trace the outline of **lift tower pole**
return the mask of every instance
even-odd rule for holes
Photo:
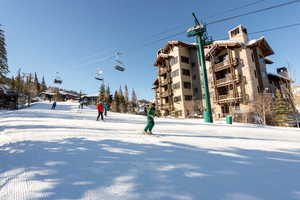
[[[198,62],[201,66],[202,78],[201,76],[202,84],[204,87],[205,106],[204,117],[204,121],[208,123],[213,123],[212,111],[211,106],[209,89],[207,72],[205,58],[204,46],[210,44],[212,40],[209,40],[207,36],[206,25],[204,24],[200,24],[195,14],[196,13],[192,13],[195,22],[195,26],[187,30],[188,34],[186,35],[189,37],[195,37],[196,35],[197,49],[198,49],[197,54],[198,58]]]

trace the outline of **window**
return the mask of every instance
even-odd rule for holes
[[[189,82],[183,82],[184,88],[186,89],[190,89],[191,87],[191,83]]]
[[[174,102],[178,102],[181,101],[181,96],[178,96],[174,97]]]
[[[179,76],[179,69],[176,70],[171,72],[171,77],[174,77]]]
[[[196,80],[197,76],[195,75],[193,75],[192,79],[195,80]]]
[[[182,74],[186,76],[190,76],[190,70],[184,69],[182,69]]]
[[[179,89],[180,87],[180,82],[173,84],[173,89]]]
[[[185,95],[184,97],[186,101],[191,101],[192,100],[192,96],[188,95]]]
[[[255,62],[254,54],[252,52],[251,56],[252,58],[252,62]]]
[[[178,60],[178,57],[172,57],[170,60],[170,65],[174,65],[177,64]]]
[[[189,58],[184,56],[181,56],[181,62],[184,63],[189,64]]]
[[[193,62],[191,64],[192,69],[193,68],[197,65]]]
[[[254,72],[256,79],[257,77],[257,73],[255,69]]]

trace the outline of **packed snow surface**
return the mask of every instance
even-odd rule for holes
[[[127,114],[110,113],[104,122],[95,120],[97,114],[95,109],[89,108],[78,110],[78,104],[58,102],[57,110],[50,110],[51,104],[47,103],[38,103],[27,109],[15,111],[0,111],[0,200],[35,200],[39,199],[80,200],[201,200],[300,200],[300,129],[269,127],[260,127],[253,125],[239,124],[227,125],[223,122],[216,122],[212,124],[206,124],[197,119],[183,119],[157,118],[154,133],[159,136],[149,136],[141,134],[147,117]]]

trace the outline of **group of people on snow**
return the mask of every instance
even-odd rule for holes
[[[153,128],[155,124],[154,119],[156,110],[155,109],[155,103],[152,103],[151,106],[145,106],[144,111],[147,116],[147,123],[144,129],[144,134],[153,134],[152,131]],[[110,109],[110,105],[101,101],[100,100],[97,104],[98,115],[97,116],[96,121],[99,121],[100,116],[101,118],[101,120],[104,121],[104,115],[106,118],[107,114],[107,113]],[[53,111],[56,107],[56,101],[54,101],[52,105],[52,106]],[[83,103],[81,101],[79,107],[81,108],[83,107]]]
[[[150,107],[148,106],[147,105],[144,109],[145,114],[146,112],[147,118],[147,123],[144,129],[143,133],[146,134],[153,134],[152,131],[153,128],[155,124],[154,119],[156,110],[155,109],[155,103],[152,103]],[[110,108],[109,104],[99,101],[97,105],[98,114],[96,120],[97,121],[99,121],[100,116],[101,118],[101,120],[104,121],[104,116],[107,116],[107,112],[108,112]],[[103,113],[104,115],[103,117]]]
[[[96,121],[99,121],[99,117],[101,117],[101,120],[104,121],[104,120],[103,113],[105,117],[107,116],[107,112],[108,112],[110,108],[109,104],[101,102],[100,100],[99,103],[97,105],[98,115]]]

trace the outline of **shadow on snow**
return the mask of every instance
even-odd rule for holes
[[[209,199],[247,199],[255,200],[264,199],[293,199],[293,192],[300,191],[299,179],[300,175],[300,157],[292,154],[298,152],[284,153],[237,149],[220,151],[220,154],[212,154],[209,149],[200,149],[192,146],[175,143],[165,142],[161,145],[128,143],[116,140],[108,140],[94,141],[82,138],[71,138],[67,139],[48,142],[36,141],[25,141],[0,146],[1,163],[0,168],[0,176],[6,180],[0,186],[0,191],[7,187],[11,180],[25,172],[19,172],[12,177],[3,177],[6,172],[16,169],[25,169],[27,173],[31,171],[36,172],[28,179],[34,181],[48,182],[52,185],[36,192],[48,195],[41,199],[81,199],[89,195],[89,199],[158,199],[171,200],[184,199],[188,200]],[[240,155],[236,157],[223,154],[225,152]]]

